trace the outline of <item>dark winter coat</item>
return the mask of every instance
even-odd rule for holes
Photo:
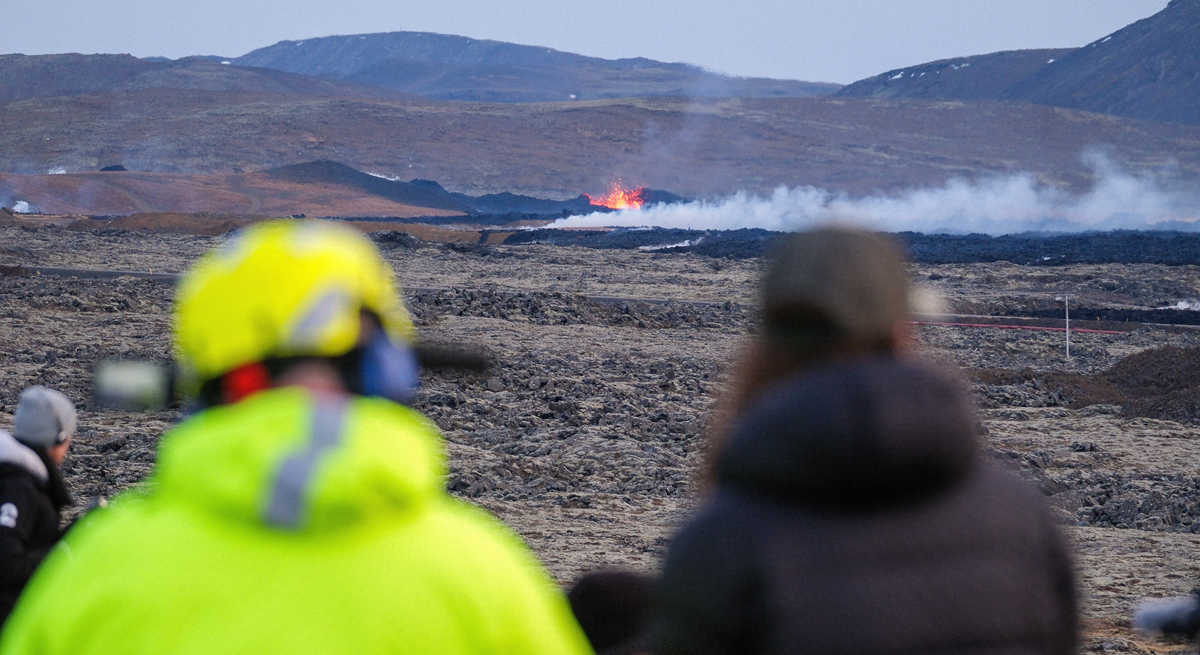
[[[742,416],[718,460],[716,495],[670,544],[653,629],[656,655],[743,653],[883,654],[896,653],[1073,653],[1076,633],[1073,574],[1065,544],[1034,488],[987,462],[980,454],[972,413],[954,381],[928,366],[888,359],[824,367],[776,386]]]
[[[60,508],[70,500],[57,469],[44,452],[39,452],[22,444],[6,433],[0,431],[0,623],[7,619],[24,587],[45,556],[60,538]]]

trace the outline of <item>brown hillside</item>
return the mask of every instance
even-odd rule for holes
[[[79,232],[114,229],[161,234],[184,234],[202,236],[218,236],[268,218],[264,216],[242,215],[227,215],[205,212],[191,214],[164,212],[136,214],[109,219],[80,218],[66,226],[67,230]],[[479,243],[482,235],[481,231],[473,229],[452,229],[420,224],[402,224],[390,222],[366,221],[345,221],[344,224],[366,233],[379,232],[405,233],[426,241],[449,243]],[[487,239],[488,244],[500,242],[512,232],[489,232]],[[24,225],[31,222],[21,216],[7,223],[0,216],[0,225]]]
[[[363,171],[439,181],[452,190],[475,194],[505,191],[563,198],[602,191],[615,177],[691,197],[740,191],[768,192],[778,185],[812,185],[855,193],[945,182],[947,178],[1028,170],[1049,183],[1088,187],[1092,172],[1080,162],[1080,152],[1095,145],[1110,145],[1116,159],[1135,170],[1175,163],[1181,175],[1200,178],[1200,127],[1138,121],[1038,105],[851,98],[743,99],[698,103],[668,98],[512,105],[418,101],[322,98],[255,94],[158,90],[94,96],[28,99],[0,104],[0,170],[40,174],[58,165],[72,172],[121,163],[131,170],[208,173],[259,170],[320,159],[338,161]]]
[[[113,173],[77,173],[57,175],[21,175],[0,173],[0,197],[20,198],[41,212],[63,214],[121,215],[145,212],[248,214],[274,216],[301,214],[309,216],[347,217],[374,216],[402,217],[462,215],[462,212],[406,204],[343,185],[298,183],[275,178],[263,173],[190,175],[162,173],[117,172]]]
[[[155,233],[166,233],[217,236],[246,226],[263,219],[263,217],[247,216],[235,216],[203,213],[195,214],[167,213],[140,213],[108,220],[81,218],[66,226],[70,231],[88,231],[108,228],[130,230]]]

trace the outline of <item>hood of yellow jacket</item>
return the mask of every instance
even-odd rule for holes
[[[232,405],[209,409],[192,416],[162,437],[157,468],[149,486],[150,493],[182,502],[226,520],[290,530],[324,531],[351,524],[394,518],[444,494],[445,458],[442,439],[435,426],[417,411],[380,398],[317,395],[296,386],[263,391]]]

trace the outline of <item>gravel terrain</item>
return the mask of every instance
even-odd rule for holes
[[[754,326],[753,292],[759,261],[711,259],[695,255],[537,246],[451,247],[405,241],[381,245],[403,284],[415,289],[407,298],[424,340],[480,346],[495,354],[498,365],[486,373],[427,372],[418,406],[444,430],[451,461],[448,489],[487,508],[518,530],[563,584],[598,566],[655,569],[672,532],[696,503],[695,471],[702,457],[704,426],[729,362]],[[1040,488],[1076,544],[1089,652],[1187,652],[1189,647],[1132,634],[1127,619],[1132,604],[1145,595],[1185,594],[1200,578],[1200,416],[1191,393],[1200,383],[1169,367],[1200,350],[1200,331],[1144,326],[1113,334],[1072,334],[1072,358],[1065,359],[1063,332],[924,326],[915,329],[926,356],[959,366],[980,405],[990,455]],[[0,279],[0,428],[8,429],[19,389],[38,382],[63,389],[80,407],[80,430],[64,471],[77,497],[111,496],[149,474],[158,436],[183,414],[181,408],[137,415],[95,410],[89,399],[88,377],[95,362],[108,357],[169,358],[171,284],[127,277],[96,280],[18,274]],[[1038,268],[1001,264],[914,266],[913,279],[940,292],[954,312],[995,315],[1056,307],[1055,294],[1074,293],[1081,304],[1099,307],[1157,307],[1200,298],[1200,267],[1081,265]],[[0,264],[177,272],[223,238],[0,227]],[[583,295],[685,300],[667,303],[594,301]],[[1098,402],[1101,392],[1113,394],[1119,402]]]

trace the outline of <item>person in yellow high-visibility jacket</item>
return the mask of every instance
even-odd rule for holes
[[[442,484],[446,469],[440,435],[426,418],[401,403],[415,390],[415,359],[409,350],[413,330],[385,264],[368,240],[344,228],[283,220],[255,225],[200,261],[182,281],[176,302],[176,355],[206,407],[163,436],[155,472],[141,490],[129,492],[81,520],[35,575],[0,637],[0,653],[439,653],[585,654],[591,650],[558,589],[518,538],[486,513],[447,495]]]

